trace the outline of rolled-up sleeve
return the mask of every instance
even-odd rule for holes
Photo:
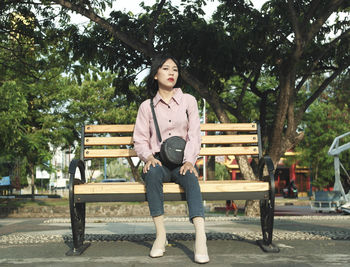
[[[188,98],[188,106],[187,110],[188,114],[188,128],[187,141],[184,153],[184,162],[188,161],[195,165],[198,156],[200,151],[201,145],[201,138],[200,123],[198,107],[197,100],[192,96],[187,94]]]
[[[150,141],[150,127],[149,123],[150,123],[149,113],[147,109],[149,105],[149,101],[145,101],[140,105],[137,116],[136,120],[135,125],[133,136],[134,147],[135,151],[140,159],[146,163],[147,159],[152,153]]]

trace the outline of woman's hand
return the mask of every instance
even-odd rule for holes
[[[157,163],[158,165],[162,166],[162,163],[158,160],[152,155],[150,155],[147,159],[147,161],[143,169],[143,173],[147,173],[150,168],[150,164],[151,165],[154,167],[155,167]]]
[[[180,169],[180,174],[185,175],[187,171],[190,171],[190,173],[194,173],[197,178],[198,178],[198,173],[196,169],[193,165],[192,163],[186,161]]]

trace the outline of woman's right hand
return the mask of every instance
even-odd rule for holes
[[[148,158],[146,163],[143,169],[143,173],[147,173],[150,168],[150,164],[151,165],[154,167],[155,167],[157,163],[158,165],[162,166],[162,163],[152,155],[151,154]]]

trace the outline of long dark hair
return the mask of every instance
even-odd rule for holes
[[[158,69],[162,67],[166,60],[170,59],[174,61],[174,62],[177,66],[178,70],[178,78],[176,83],[174,87],[176,88],[181,86],[181,70],[179,62],[173,57],[169,55],[157,55],[152,61],[150,72],[148,77],[147,78],[146,86],[147,88],[149,97],[153,98],[157,93],[158,89],[158,82],[154,78],[158,71]]]

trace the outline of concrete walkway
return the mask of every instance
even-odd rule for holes
[[[132,266],[199,266],[193,262],[193,248],[194,230],[187,217],[167,217],[166,224],[169,242],[165,256],[157,259],[151,259],[148,254],[155,237],[153,224],[149,217],[143,218],[134,218],[87,218],[86,231],[86,240],[92,244],[81,256],[73,257],[64,256],[71,246],[71,235],[69,219],[60,218],[50,219],[0,219],[0,266]],[[211,262],[206,266],[339,266],[347,266],[350,262],[350,216],[290,216],[276,217],[274,231],[274,243],[281,249],[280,253],[274,254],[263,253],[254,241],[261,238],[260,220],[255,218],[215,216],[206,218],[206,228],[208,239],[208,246]]]

